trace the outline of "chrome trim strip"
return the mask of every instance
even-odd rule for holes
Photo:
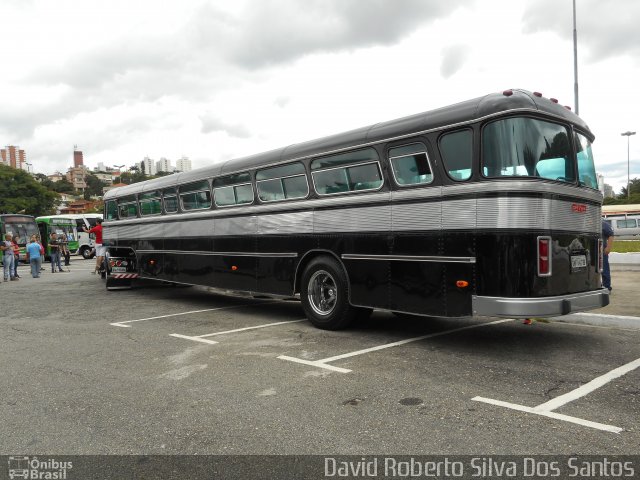
[[[227,256],[250,257],[281,258],[294,258],[298,257],[298,253],[288,253],[290,252],[283,253],[261,252],[221,252],[199,251],[168,250],[150,250],[146,249],[144,250],[140,249],[135,251],[138,253],[158,253],[206,256]]]
[[[599,289],[594,291],[547,297],[527,298],[472,296],[473,315],[486,316],[511,317],[521,318],[561,316],[574,312],[601,308],[609,304],[609,293],[607,289]]]
[[[353,254],[344,254],[340,257],[344,260],[362,260],[385,261],[408,261],[427,262],[450,263],[464,263],[471,264],[476,263],[476,257],[458,257],[436,256],[423,256],[401,255],[375,255]]]

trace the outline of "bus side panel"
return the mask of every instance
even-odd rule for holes
[[[390,301],[389,309],[403,312],[437,316],[446,314],[446,303],[445,290],[443,286],[445,279],[446,265],[441,262],[411,261],[392,261],[390,267]],[[410,235],[398,235],[394,240],[393,255],[436,256],[442,256],[440,233],[427,234],[421,233]]]
[[[297,256],[270,257],[262,256],[257,256],[257,291],[264,293],[269,293],[283,295],[293,295],[296,269],[301,257],[304,252],[314,249],[314,241],[312,237],[306,236],[284,235],[259,235],[257,239],[258,252],[265,253],[271,253],[296,254]]]
[[[256,239],[252,236],[230,236],[228,237],[216,237],[213,242],[214,246],[213,251],[217,254],[213,256],[213,286],[226,289],[248,291],[257,291],[257,261],[256,256],[225,255],[225,252],[239,252],[256,253]]]
[[[203,285],[213,285],[214,279],[214,258],[209,255],[204,255],[181,253],[178,257],[180,277],[180,281],[185,283]],[[204,237],[193,237],[179,239],[179,250],[183,252],[209,252],[212,250],[213,242],[210,238]]]
[[[348,274],[351,286],[350,293],[350,301],[354,305],[389,309],[389,283],[390,261],[386,260],[354,259],[355,260],[345,259],[343,261]],[[361,255],[389,255],[392,247],[392,237],[384,235],[350,235],[344,246],[344,254]]]
[[[475,264],[470,261],[476,257],[475,246],[475,236],[472,232],[464,233],[457,233],[449,232],[443,239],[444,256],[449,257],[453,257],[461,259],[461,263],[450,262],[445,265],[445,275],[446,315],[452,317],[469,316],[473,314],[472,303],[472,296],[475,286]],[[468,282],[467,286],[458,286],[458,282]],[[464,262],[464,259],[469,259],[469,263]]]

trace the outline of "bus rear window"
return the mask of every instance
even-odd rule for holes
[[[576,178],[574,164],[571,153],[571,143],[568,129],[562,125],[531,118],[509,118],[490,123],[484,127],[482,140],[483,162],[483,174],[488,177],[535,177],[570,183],[574,183]]]
[[[117,205],[116,201],[107,201],[105,205],[105,215],[107,220],[115,220],[118,218],[117,211]]]

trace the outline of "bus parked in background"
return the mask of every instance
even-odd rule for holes
[[[83,214],[69,214],[64,217],[74,220],[76,224],[77,250],[71,250],[71,253],[81,255],[84,259],[89,259],[95,257],[95,235],[84,232],[83,227],[89,229],[95,226],[97,219],[102,219],[104,214],[98,213],[87,213]]]
[[[632,238],[640,235],[640,204],[628,204],[626,205],[607,205],[602,207],[602,214],[605,221],[609,222],[613,229],[615,238]]]
[[[51,233],[63,234],[67,237],[69,250],[71,254],[77,254],[81,255],[86,259],[92,258],[95,254],[95,240],[93,236],[83,231],[83,227],[90,228],[96,225],[96,220],[104,216],[101,214],[72,214],[45,216],[37,217],[36,221],[38,224],[46,251],[46,255],[49,257],[48,240]]]
[[[306,316],[318,328],[339,329],[377,309],[428,316],[457,317],[474,315],[519,318],[554,316],[606,306],[609,302],[608,291],[601,286],[601,204],[591,146],[594,136],[584,121],[552,99],[522,90],[508,90],[443,108],[203,168],[113,189],[106,193],[103,237],[107,252],[107,288],[126,287],[135,278],[286,296],[299,294]]]
[[[33,216],[18,214],[0,214],[0,238],[4,239],[5,234],[9,233],[13,236],[18,235],[19,239],[18,244],[20,248],[20,260],[24,261],[26,258],[26,253],[25,248],[30,239],[31,235],[39,234],[38,228],[35,220]]]
[[[51,233],[56,233],[59,240],[63,234],[68,244],[69,251],[73,252],[77,250],[78,246],[75,220],[63,215],[55,215],[51,216],[45,216],[37,217],[36,220],[42,241],[42,244],[45,250],[45,257],[50,257],[50,252],[51,254],[49,243]]]

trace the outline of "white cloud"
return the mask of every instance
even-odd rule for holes
[[[20,39],[0,43],[4,67],[0,82],[0,145],[20,144],[37,171],[65,170],[72,162],[72,146],[77,143],[84,152],[86,164],[132,164],[147,155],[153,158],[189,156],[197,167],[427,110],[511,87],[521,87],[559,98],[563,104],[573,105],[573,64],[571,3],[545,0],[497,0],[490,2],[423,0],[223,0],[214,3],[198,0],[176,3],[116,0],[103,5],[69,0],[4,1],[0,6],[4,39]],[[611,2],[579,1],[580,113],[595,132],[598,167],[618,189],[626,182],[626,143],[620,132],[640,129],[636,121],[639,34],[632,20],[640,16],[636,2],[621,0],[612,9]],[[631,138],[632,175],[640,176],[640,139]]]

